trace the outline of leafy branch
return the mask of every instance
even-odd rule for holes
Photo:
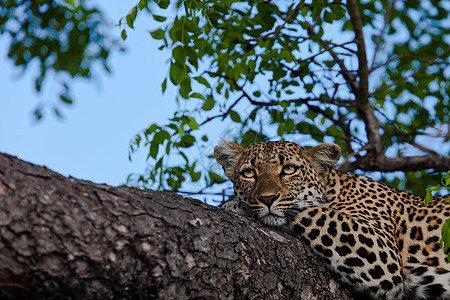
[[[284,139],[308,138],[316,143],[332,140],[339,145],[347,157],[340,166],[341,170],[386,171],[408,171],[428,169],[439,171],[450,168],[449,154],[429,149],[419,138],[433,137],[432,128],[439,128],[442,142],[448,143],[449,106],[448,89],[448,61],[449,47],[442,24],[447,13],[440,5],[431,4],[437,14],[421,10],[420,4],[409,2],[403,6],[388,2],[378,3],[350,0],[345,3],[322,0],[308,2],[300,0],[287,6],[278,2],[259,0],[243,5],[237,1],[200,1],[180,0],[172,10],[169,1],[141,0],[125,19],[132,24],[142,10],[146,10],[162,25],[150,32],[154,39],[161,41],[161,48],[172,52],[168,75],[163,82],[163,91],[170,82],[178,88],[181,98],[193,111],[178,110],[175,115],[179,118],[188,115],[200,120],[197,128],[179,129],[187,124],[170,118],[169,124],[160,128],[172,138],[163,140],[165,148],[170,143],[168,155],[174,153],[180,157],[179,150],[189,159],[189,166],[192,170],[192,148],[209,150],[222,136],[200,135],[219,120],[225,129],[234,128],[234,136],[229,137],[245,145],[275,135]],[[161,175],[175,167],[175,163],[167,165],[167,159],[159,152],[154,159],[157,164],[162,158],[166,163],[149,168]],[[393,22],[399,23],[411,43],[398,40]],[[219,177],[207,176],[211,169],[197,170],[208,184],[220,181]],[[150,134],[143,145],[153,150],[161,145]],[[382,28],[375,33],[372,20],[383,20]],[[177,146],[181,139],[190,139],[188,147],[182,149]],[[411,156],[404,156],[400,148],[416,149]],[[190,174],[187,165],[180,170]],[[162,9],[168,17],[160,18]],[[202,157],[208,157],[211,152],[204,152]],[[372,53],[372,60],[368,62],[368,53]],[[373,72],[382,68],[386,72]],[[391,153],[397,153],[397,157],[391,157]],[[244,107],[249,111],[240,111]]]
[[[449,46],[441,53],[443,54],[437,55],[434,59],[427,61],[425,61],[423,65],[418,69],[411,74],[403,77],[390,83],[391,84],[384,85],[378,88],[372,93],[370,94],[376,94],[384,90],[388,89],[401,83],[411,78],[413,78],[417,76],[415,75],[422,74],[423,74],[426,69],[431,65],[435,64],[438,59],[442,57],[447,57],[450,52],[450,46]],[[445,63],[448,64],[450,63]]]

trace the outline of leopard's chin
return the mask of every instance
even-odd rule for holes
[[[261,218],[260,220],[263,224],[274,227],[278,227],[286,225],[287,223],[286,219],[283,217],[278,216],[269,213]]]

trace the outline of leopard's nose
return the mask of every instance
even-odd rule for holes
[[[272,205],[277,199],[279,195],[263,195],[265,196],[260,196],[257,198],[269,208],[272,206]]]

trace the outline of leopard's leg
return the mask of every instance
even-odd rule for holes
[[[249,217],[252,216],[252,213],[248,206],[248,204],[242,201],[238,200],[231,200],[233,201],[228,201],[221,205],[220,207],[221,207],[229,211],[231,211],[240,215],[247,216]]]
[[[392,236],[385,236],[366,220],[357,218],[336,210],[326,207],[309,207],[296,214],[294,219],[288,226],[292,231],[301,236],[309,242],[314,252],[323,258],[326,264],[335,272],[340,275],[340,279],[354,287],[356,291],[369,293],[374,299],[401,299],[404,288],[404,278],[399,251]]]

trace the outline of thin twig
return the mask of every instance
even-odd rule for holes
[[[387,27],[388,24],[394,7],[395,1],[396,0],[393,0],[389,9],[385,16],[384,25],[384,26],[380,33],[373,56],[371,65],[370,69],[372,69],[375,63],[376,56],[383,40],[383,36]]]
[[[279,26],[273,31],[263,35],[257,38],[249,39],[245,41],[247,42],[251,42],[255,41],[257,42],[262,40],[273,34],[278,34],[286,25],[288,21],[290,21],[293,16],[297,14],[301,6],[303,5],[304,1],[305,0],[301,0],[296,6],[290,13],[285,20],[283,24]]]
[[[367,146],[362,147],[356,151],[354,151],[347,156],[342,163],[341,163],[334,168],[338,170],[343,170],[344,168],[348,163],[351,158],[359,155],[360,152],[367,150],[369,150],[372,146],[368,144],[369,145],[365,145]]]
[[[343,60],[339,58],[335,52],[334,52],[332,47],[326,43],[321,39],[319,39],[319,42],[322,47],[329,53],[338,64],[341,70],[341,73],[347,83],[351,88],[352,92],[356,95],[358,94],[358,86],[355,80],[355,76],[350,72],[348,70],[345,65]],[[310,36],[315,35],[313,28],[313,25],[308,23],[309,27],[308,29],[308,33]]]
[[[314,111],[321,114],[326,118],[333,122],[333,124],[334,124],[342,129],[347,138],[346,139],[346,143],[349,150],[349,151],[353,151],[351,144],[351,137],[352,137],[349,125],[345,123],[345,119],[341,114],[336,120],[331,114],[317,106],[311,105],[310,103],[306,103],[307,107],[312,111]]]
[[[228,115],[233,107],[245,96],[243,95],[241,95],[225,112],[214,116],[209,117],[205,120],[199,124],[199,127],[204,125],[204,124],[208,123],[213,120],[219,118],[225,119]],[[185,132],[188,133],[189,133],[193,130],[191,129],[190,129]]]
[[[369,72],[372,72],[378,69],[379,68],[383,67],[394,61],[403,59],[407,58],[412,60],[416,60],[426,64],[428,64],[428,66],[436,64],[439,64],[450,65],[450,60],[449,62],[443,61],[436,61],[436,59],[431,60],[425,60],[415,56],[409,55],[399,55],[397,56],[396,56],[379,65],[372,67]]]
[[[436,155],[440,155],[438,153],[433,150],[430,149],[413,141],[409,142],[407,142],[411,145],[415,147],[421,151],[427,153]]]
[[[310,101],[319,101],[323,103],[327,103],[332,104],[339,106],[351,106],[355,103],[349,100],[345,100],[337,98],[332,98],[310,97],[306,97],[304,98],[298,98],[286,100],[271,100],[266,102],[254,100],[250,100],[250,103],[254,105],[263,106],[275,106],[280,105],[284,103],[300,103],[304,104]]]

